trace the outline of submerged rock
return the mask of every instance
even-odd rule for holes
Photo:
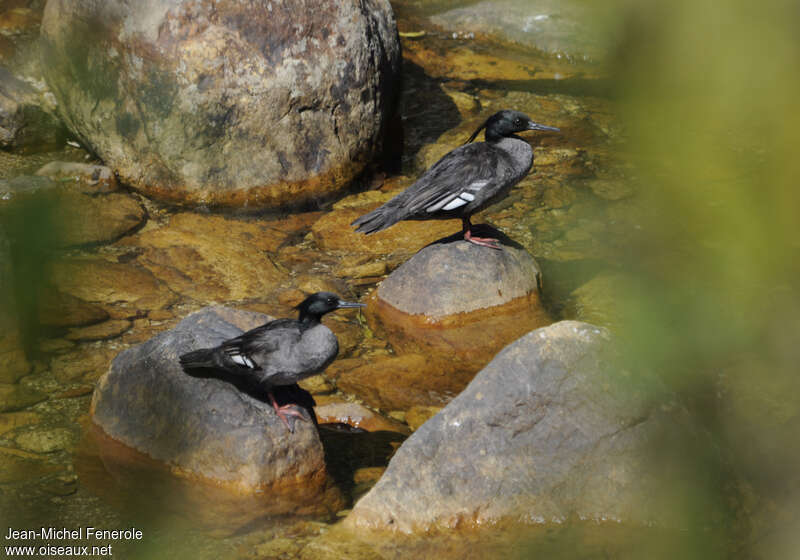
[[[301,502],[317,498],[324,491],[326,479],[323,449],[313,422],[295,421],[295,433],[290,433],[269,404],[240,391],[232,385],[217,379],[199,379],[185,374],[179,365],[178,356],[193,349],[213,346],[267,321],[271,318],[262,314],[212,306],[188,316],[173,329],[161,333],[147,342],[124,351],[115,358],[110,369],[99,381],[91,407],[92,419],[108,436],[169,466],[172,470],[247,494],[267,490],[288,499],[293,512]],[[297,504],[290,501],[296,491]]]
[[[357,503],[345,523],[352,527],[382,528],[408,532],[442,526],[477,525],[505,520],[527,523],[565,520],[573,516],[585,519],[646,523],[663,519],[669,513],[657,470],[648,462],[648,451],[668,423],[661,412],[649,410],[647,387],[641,379],[616,367],[609,333],[586,323],[566,321],[530,332],[503,350],[449,405],[414,432],[393,457],[385,474],[372,490]]]
[[[344,2],[283,2],[156,0],[144,3],[118,0],[90,3],[74,0],[48,2],[41,25],[46,79],[59,101],[59,111],[69,128],[131,186],[158,199],[182,203],[260,207],[307,203],[343,188],[380,150],[383,130],[394,102],[400,59],[394,16],[388,1]]]
[[[120,193],[105,193],[94,195],[86,194],[86,189],[93,194],[96,185],[75,186],[55,181],[45,176],[19,176],[9,181],[0,180],[0,214],[23,216],[38,220],[44,233],[52,236],[53,244],[60,247],[105,243],[112,241],[132,231],[145,221],[145,210],[131,195]]]
[[[185,296],[202,301],[230,301],[264,296],[276,289],[288,275],[276,266],[270,256],[290,234],[284,228],[270,222],[241,220],[219,216],[185,212],[172,215],[168,223],[159,228],[148,230],[122,240],[120,245],[134,247],[143,251],[138,261],[173,290]]]
[[[76,438],[73,432],[65,428],[52,428],[48,429],[36,429],[24,432],[18,435],[15,440],[20,447],[25,450],[36,453],[49,453],[70,448],[75,442]]]
[[[39,296],[38,301],[38,320],[43,326],[64,327],[70,327],[90,325],[104,321],[109,318],[108,312],[98,305],[89,303],[68,294],[61,293],[54,289],[45,288]]]
[[[0,383],[0,412],[5,412],[21,410],[43,401],[49,397],[46,394],[36,389],[19,384],[10,384]]]
[[[364,406],[356,403],[344,401],[333,401],[314,407],[319,424],[332,423],[338,423],[345,424],[371,432],[376,431],[389,431],[407,434],[409,430],[404,424],[388,418],[383,417]]]
[[[28,373],[32,367],[27,359],[22,338],[19,311],[16,304],[16,287],[14,281],[9,240],[0,226],[0,383],[13,383]]]
[[[371,406],[386,411],[410,408],[415,405],[441,405],[453,398],[469,381],[470,377],[453,372],[452,369],[422,354],[407,353],[397,356],[372,357],[359,366],[341,372],[336,379],[337,388],[347,393],[354,394]]]
[[[406,221],[400,222],[385,230],[368,235],[355,232],[351,223],[360,216],[376,208],[389,199],[400,190],[386,193],[369,190],[370,200],[367,204],[357,204],[366,198],[362,195],[344,198],[341,205],[325,215],[312,225],[312,234],[318,246],[323,250],[344,251],[375,256],[394,254],[410,254],[429,243],[460,229],[460,223],[455,220],[445,220],[424,222]],[[370,201],[373,196],[379,203]]]
[[[110,168],[101,165],[73,162],[53,161],[45,165],[35,172],[37,176],[43,176],[64,182],[71,181],[78,185],[78,189],[82,192],[89,194],[103,193],[116,191],[119,187],[116,178]]]
[[[484,0],[461,7],[457,7],[433,16],[431,21],[447,30],[462,34],[470,33],[484,35],[506,43],[516,43],[552,54],[565,56],[572,60],[602,60],[605,56],[605,45],[590,5],[576,0]]]
[[[147,270],[134,264],[113,262],[100,258],[75,258],[56,261],[52,264],[51,279],[54,287],[58,290],[86,302],[99,304],[105,309],[118,308],[122,314],[127,307],[133,315],[146,311],[167,307],[177,301],[177,296],[163,283]]]

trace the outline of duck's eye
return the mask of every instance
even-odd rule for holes
[[[521,126],[522,124],[522,119],[518,117],[518,118],[515,119],[514,124],[517,126]]]

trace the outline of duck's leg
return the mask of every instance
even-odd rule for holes
[[[487,247],[498,250],[503,249],[498,239],[492,238],[482,238],[473,236],[471,232],[472,225],[469,217],[464,217],[462,220],[463,235],[465,240],[476,245]]]
[[[268,393],[271,403],[277,415],[285,425],[288,430],[292,433],[295,433],[293,428],[294,422],[290,425],[288,417],[294,417],[307,422],[309,420],[298,410],[296,405],[290,404],[279,406],[271,390]]]

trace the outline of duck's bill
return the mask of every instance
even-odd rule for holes
[[[550,131],[556,132],[560,132],[560,128],[539,124],[531,121],[528,126],[529,130]]]
[[[366,307],[366,304],[361,303],[349,302],[341,300],[339,300],[337,307],[338,309],[347,308],[361,308]]]

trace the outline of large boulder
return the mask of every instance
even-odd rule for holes
[[[187,317],[174,328],[158,335],[144,343],[121,352],[114,360],[108,372],[100,379],[92,402],[91,413],[94,423],[113,439],[141,452],[183,474],[211,481],[217,485],[248,494],[266,490],[275,496],[295,496],[300,502],[317,499],[327,483],[322,445],[313,422],[294,422],[294,433],[290,433],[274,412],[270,404],[240,391],[230,384],[217,379],[191,377],[182,371],[178,359],[181,354],[194,349],[213,346],[269,320],[267,315],[212,306]]]
[[[59,103],[59,111],[69,128],[131,186],[153,197],[180,203],[260,207],[302,203],[344,187],[379,150],[383,129],[392,106],[399,69],[399,46],[393,13],[387,0],[302,2],[251,0],[151,0],[147,2],[56,0],[47,3],[42,23],[45,76]]]
[[[609,332],[585,323],[565,321],[532,331],[504,349],[449,405],[418,429],[395,454],[380,481],[356,505],[346,521],[349,526],[390,529],[408,532],[440,526],[478,525],[502,521],[521,522],[561,522],[570,518],[646,523],[664,521],[669,512],[665,494],[676,489],[659,478],[664,474],[649,461],[651,448],[663,434],[661,429],[673,426],[659,409],[652,410],[648,403],[650,387],[641,377],[616,366]]]

